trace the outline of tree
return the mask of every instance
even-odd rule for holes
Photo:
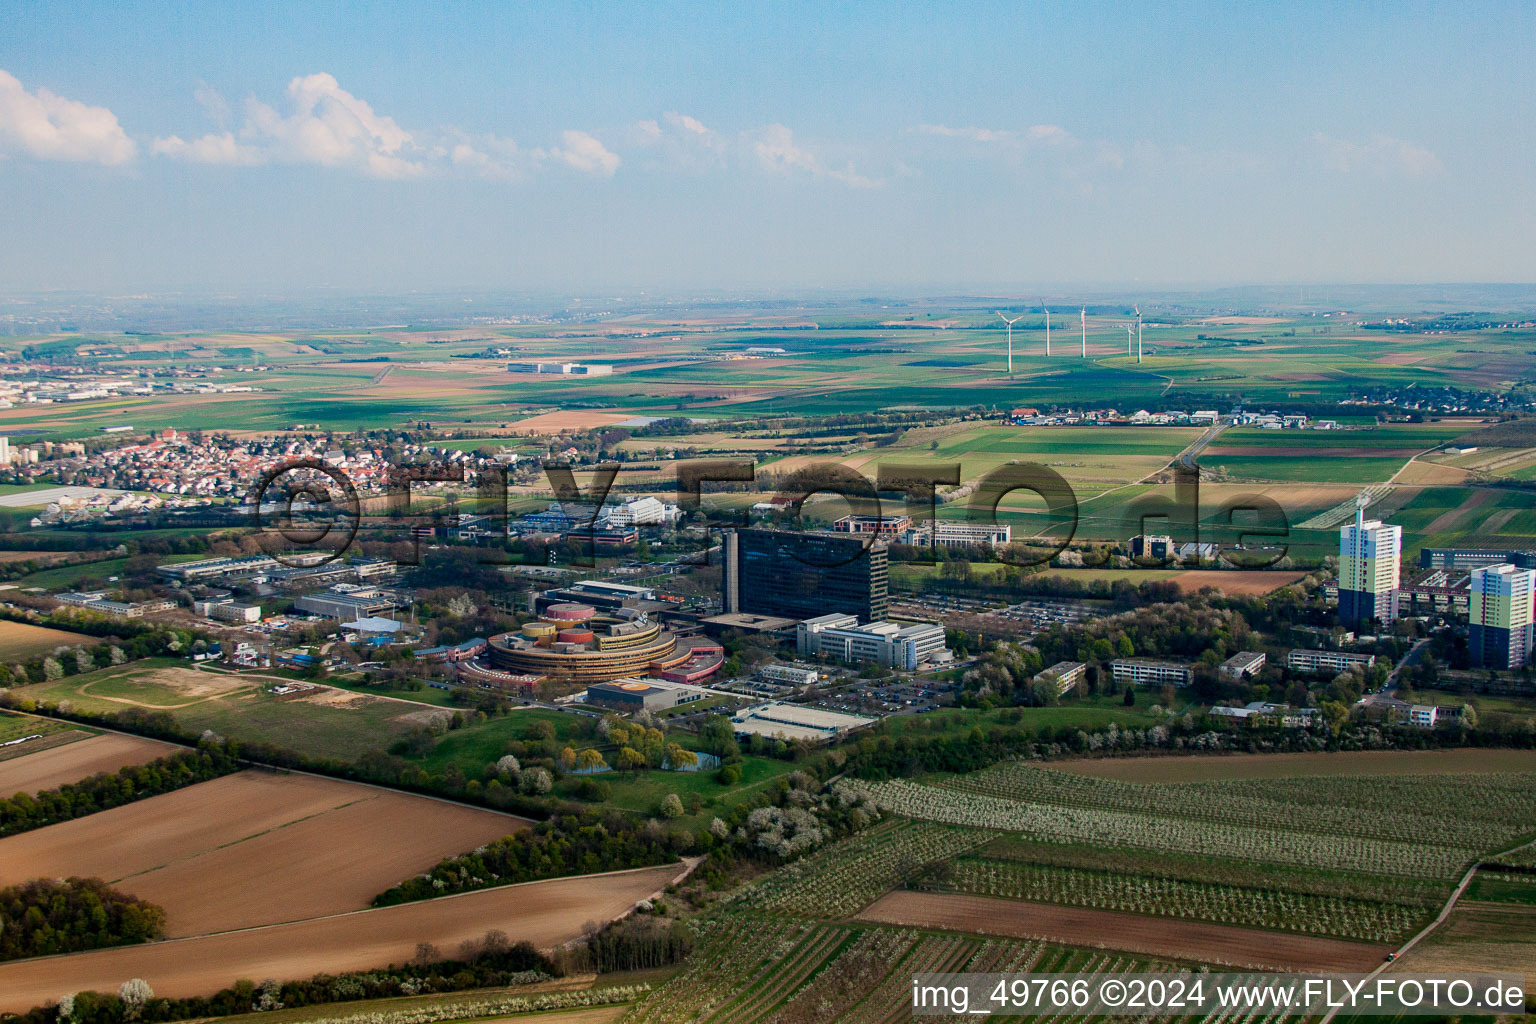
[[[646,757],[631,746],[622,746],[617,753],[615,759],[615,767],[621,770],[636,770],[646,765]]]
[[[1343,724],[1349,718],[1349,708],[1341,702],[1325,700],[1319,703],[1319,709],[1325,721],[1336,736]]]
[[[578,755],[578,767],[581,771],[588,772],[599,770],[607,765],[601,753],[594,748],[584,748]]]
[[[496,774],[510,777],[515,779],[520,771],[520,764],[517,758],[509,753],[501,757],[495,764]]]
[[[1135,704],[1135,695],[1133,687],[1128,685],[1124,693],[1123,706],[1132,708]]]
[[[677,793],[668,793],[661,802],[660,809],[662,816],[668,819],[674,819],[683,815],[684,808],[681,800]]]
[[[43,660],[43,671],[45,680],[52,681],[60,679],[64,676],[64,670],[58,659],[50,657]]]
[[[684,748],[677,744],[669,744],[666,748],[666,759],[668,767],[675,771],[698,765],[698,758],[695,753]]]
[[[148,983],[139,977],[124,982],[119,988],[118,995],[125,1008],[125,1016],[129,1019],[136,1019],[141,1015],[145,1005],[153,996],[153,991]]]
[[[549,793],[553,786],[553,780],[549,772],[541,767],[536,767],[523,772],[521,778],[521,786],[524,792],[531,795],[543,795]]]
[[[1476,728],[1478,723],[1478,718],[1476,710],[1471,704],[1464,704],[1461,708],[1460,722],[1463,728],[1469,729]]]

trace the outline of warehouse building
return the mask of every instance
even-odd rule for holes
[[[647,679],[620,679],[609,682],[597,683],[588,687],[586,694],[587,701],[625,712],[651,711],[664,710],[681,704],[699,700],[704,696],[703,691],[686,689]]]

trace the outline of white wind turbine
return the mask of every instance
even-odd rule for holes
[[[1142,363],[1142,315],[1138,306],[1134,306],[1137,318],[1136,333],[1137,346],[1136,351],[1136,355],[1138,364]]]
[[[1011,329],[1013,324],[1024,317],[1021,315],[1012,319],[1007,318],[999,311],[995,314],[1007,324],[1007,373],[1012,377],[1012,358]]]
[[[1130,324],[1126,324],[1127,336],[1127,354],[1129,359],[1132,355],[1132,350],[1134,339],[1134,331]]]
[[[1081,329],[1082,349],[1082,358],[1086,358],[1086,307],[1082,307],[1080,314]]]
[[[1050,314],[1049,309],[1042,304],[1042,308],[1045,314],[1045,353],[1048,359],[1051,354],[1050,336],[1051,338]]]

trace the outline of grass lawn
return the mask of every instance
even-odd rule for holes
[[[669,793],[676,793],[686,804],[691,794],[698,794],[706,803],[698,816],[678,819],[690,823],[703,823],[720,814],[722,810],[754,795],[774,780],[795,771],[796,766],[791,762],[746,755],[741,766],[743,771],[741,782],[728,789],[717,782],[713,771],[673,772],[652,770],[633,773],[608,772],[595,777],[611,786],[611,794],[604,804],[649,815],[655,813],[662,799]],[[556,789],[572,797],[580,781],[567,778]]]
[[[353,759],[373,749],[384,749],[415,724],[404,716],[427,709],[391,700],[364,698],[346,706],[309,700],[282,700],[265,692],[261,680],[253,678],[238,689],[208,697],[189,697],[170,685],[141,678],[161,668],[176,667],[191,670],[187,662],[162,657],[16,689],[16,694],[54,702],[69,700],[77,709],[94,713],[114,714],[132,707],[124,699],[151,705],[170,705],[162,709],[194,734],[207,729],[234,739],[269,743],[315,757]]]
[[[1122,727],[1144,727],[1157,722],[1148,709],[1157,702],[1157,693],[1149,688],[1137,688],[1135,707],[1124,707],[1121,696],[1095,695],[1080,699],[1069,699],[1060,705],[1048,707],[1004,709],[944,709],[918,715],[898,716],[886,719],[880,731],[888,735],[936,735],[964,733],[977,726],[985,730],[996,727],[1024,729],[1038,731],[1068,727],[1092,731],[1105,728],[1112,722]],[[1017,723],[1004,719],[1016,712],[1021,716]]]
[[[1480,870],[1466,891],[1466,898],[1472,900],[1507,903],[1536,904],[1536,875],[1522,875],[1492,870]]]
[[[84,583],[106,586],[109,577],[120,576],[125,569],[129,560],[125,557],[84,563],[43,570],[24,577],[16,582],[21,586],[42,587],[51,590],[78,588]],[[207,558],[206,554],[165,555],[161,559],[162,564],[170,564]]]
[[[356,678],[334,676],[326,677],[325,684],[354,692],[456,709],[464,707],[454,701],[449,691],[430,686],[424,686],[419,690],[390,688],[380,685],[372,685],[362,682]]]
[[[479,778],[486,764],[494,762],[507,752],[507,745],[516,740],[533,740],[531,728],[536,722],[548,722],[553,726],[556,739],[563,742],[569,741],[577,748],[594,745],[597,719],[540,708],[515,708],[505,715],[448,732],[437,743],[431,752],[415,761],[432,773],[440,773],[454,763],[470,778]]]

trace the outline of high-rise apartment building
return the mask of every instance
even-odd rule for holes
[[[1536,570],[1518,568],[1510,563],[1473,569],[1470,577],[1469,616],[1470,626],[1469,647],[1473,664],[1502,669],[1515,668],[1528,664],[1532,655],[1536,592]]]
[[[1385,524],[1379,520],[1365,520],[1362,506],[1357,511],[1354,522],[1341,527],[1338,582],[1339,592],[1339,618],[1348,627],[1368,626],[1373,620],[1389,622],[1396,618],[1402,527]]]

